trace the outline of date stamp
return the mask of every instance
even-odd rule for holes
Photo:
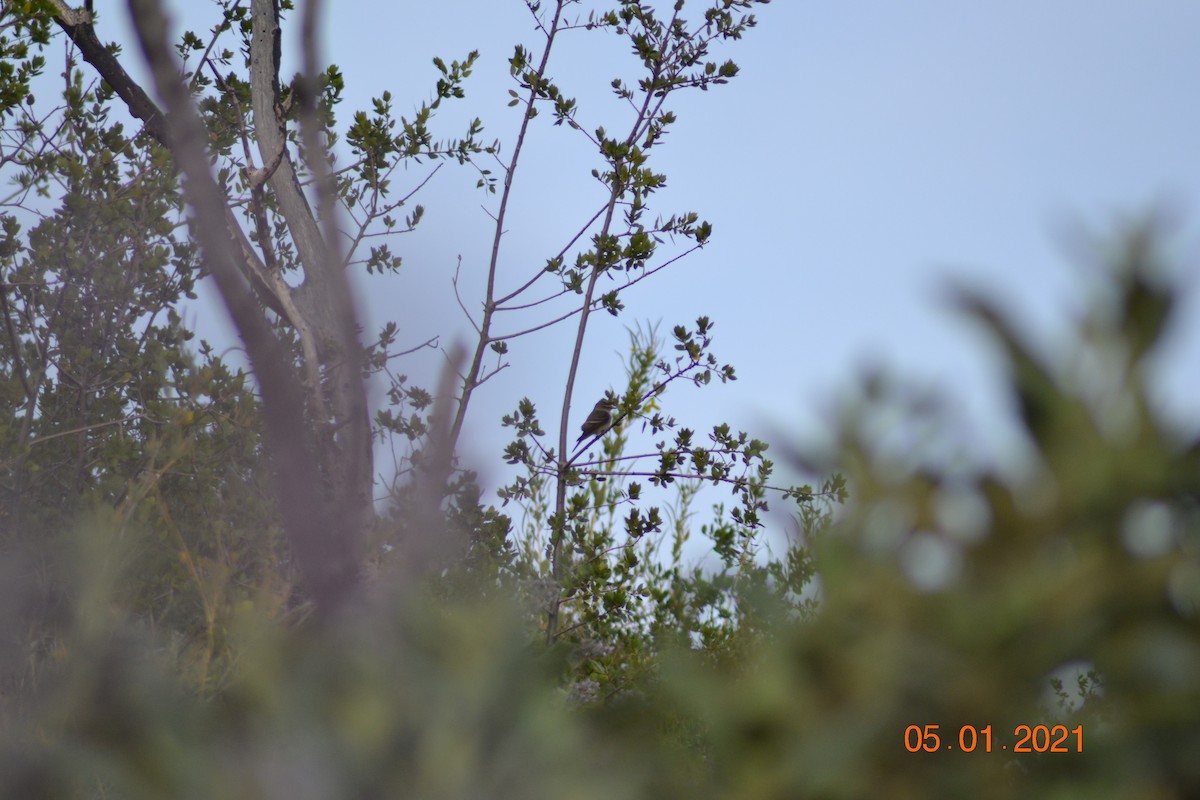
[[[907,726],[904,733],[904,746],[909,753],[955,750],[966,752],[1051,753],[1083,753],[1083,725],[1070,729],[1063,725],[1017,725],[1013,732],[1011,741],[1005,741],[1002,736],[993,737],[993,726],[989,725],[981,728],[970,725],[960,726],[956,742],[948,734],[944,740],[938,724],[918,725]]]

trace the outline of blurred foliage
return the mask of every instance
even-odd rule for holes
[[[1008,360],[1011,392],[1031,449],[1022,474],[1008,477],[946,453],[936,435],[947,414],[936,402],[894,380],[875,378],[845,411],[840,457],[851,481],[851,500],[831,526],[808,536],[820,585],[815,609],[800,615],[771,579],[739,595],[738,604],[760,622],[730,658],[716,659],[687,637],[651,636],[639,642],[639,657],[655,666],[635,689],[583,704],[566,683],[580,652],[531,637],[525,608],[499,591],[480,593],[397,579],[387,565],[358,602],[335,620],[287,622],[267,598],[242,601],[223,627],[232,664],[221,687],[198,693],[183,675],[191,659],[120,599],[134,536],[102,518],[82,522],[69,631],[46,659],[36,688],[5,699],[4,797],[779,797],[1192,797],[1200,785],[1200,445],[1180,439],[1149,400],[1148,372],[1178,301],[1147,229],[1131,233],[1103,271],[1065,357],[1048,364],[1011,321],[979,292],[957,291],[958,304],[986,330]],[[1013,753],[1018,725],[1081,726],[1082,752],[1072,735],[1068,753]],[[908,752],[906,728],[937,725],[942,750]],[[20,581],[5,580],[5,638],[10,643],[23,599]],[[959,730],[991,726],[992,752],[961,752]],[[871,419],[882,412],[901,436],[930,435],[889,449]]]
[[[196,355],[178,309],[202,274],[168,155],[110,117],[112,93],[66,59],[59,106],[35,113],[30,81],[42,71],[51,29],[47,3],[3,3],[0,16],[0,132],[9,146],[0,167],[12,182],[0,230],[0,797],[574,797],[1191,797],[1200,794],[1200,441],[1182,436],[1153,402],[1153,373],[1180,299],[1150,224],[1127,233],[1085,283],[1086,309],[1053,360],[981,291],[956,289],[955,302],[1004,355],[1027,458],[1018,475],[979,464],[942,399],[879,373],[844,407],[834,472],[818,486],[781,492],[800,503],[794,534],[776,553],[762,543],[772,468],[764,443],[717,425],[705,443],[659,408],[667,383],[734,379],[709,351],[711,321],[674,328],[674,362],[652,333],[634,335],[617,423],[591,457],[557,461],[528,400],[506,422],[516,433],[506,457],[526,471],[499,495],[525,509],[524,528],[484,502],[473,474],[455,471],[441,506],[420,482],[393,485],[358,596],[334,614],[310,617],[278,530],[253,385],[202,342]],[[396,121],[386,93],[346,131],[357,161],[337,187],[345,206],[397,233],[421,218],[388,184],[406,159],[489,155],[472,120],[465,138],[436,143],[425,124],[441,100],[459,96],[476,57],[439,67],[438,98]],[[737,67],[706,60],[707,43],[740,36],[755,0],[722,0],[707,11],[701,36],[659,21],[646,4],[623,2],[580,25],[627,35],[653,79],[638,92],[723,84]],[[675,117],[662,113],[637,148],[597,131],[609,167],[594,176],[615,192],[634,191],[626,237],[598,236],[575,260],[549,260],[572,294],[599,268],[640,274],[662,233],[703,244],[712,230],[690,211],[641,231],[642,200],[665,180],[637,163]],[[211,133],[218,178],[230,196],[257,197],[245,155],[247,84],[194,64],[189,76]],[[436,408],[431,394],[396,375],[379,427],[412,443],[400,462],[421,467]],[[571,128],[576,106],[517,49],[510,66],[522,88]],[[286,273],[300,266],[268,196],[254,224],[257,245]],[[1019,726],[1065,725],[1069,753],[1014,753]],[[732,488],[735,508],[696,528],[694,506],[703,483]],[[318,83],[320,125],[332,137],[342,77],[332,66]],[[237,54],[186,34],[180,56],[236,67]],[[628,435],[639,420],[660,439],[639,474]],[[401,261],[383,245],[352,264],[394,273]],[[370,371],[386,372],[395,324],[371,348]],[[242,5],[222,2],[223,30],[248,31]],[[692,537],[713,557],[696,566],[684,554]],[[557,479],[570,485],[565,511],[553,513]],[[479,188],[494,192],[497,180],[482,170]],[[615,291],[601,305],[620,311]]]
[[[71,58],[62,72],[61,105],[35,115],[32,100],[0,114],[0,135],[15,145],[0,166],[11,185],[0,220],[0,555],[14,572],[12,588],[19,598],[0,662],[0,693],[13,696],[37,689],[44,663],[55,663],[67,649],[72,605],[80,603],[72,573],[73,532],[81,518],[98,518],[105,527],[140,544],[125,552],[124,575],[113,598],[153,629],[170,632],[170,646],[187,654],[188,681],[202,687],[220,682],[229,651],[223,630],[236,604],[266,591],[285,606],[293,582],[283,554],[260,436],[258,405],[248,373],[231,367],[203,341],[197,349],[179,310],[185,298],[194,298],[200,268],[196,248],[183,226],[177,183],[166,153],[145,134],[132,134],[114,112],[110,88],[88,83]],[[45,43],[31,34],[23,58]]]

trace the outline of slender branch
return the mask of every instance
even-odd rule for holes
[[[461,296],[458,290],[458,282],[462,264],[462,258],[459,254],[455,273],[452,279],[452,285],[456,301],[467,319],[475,330],[477,335],[482,336],[482,332],[480,327],[475,321],[461,299]]]
[[[562,258],[595,223],[607,209],[607,203],[599,208],[583,227],[579,229],[557,254],[555,258]],[[547,274],[545,270],[541,269],[523,285],[496,301],[497,310],[501,309],[505,303],[529,289],[535,282]],[[516,310],[520,306],[504,307],[504,310]]]
[[[214,66],[210,65],[217,87],[228,96],[234,107],[235,115],[238,119],[239,137],[242,144],[245,168],[249,182],[250,190],[249,205],[251,216],[254,220],[265,267],[271,273],[278,271],[276,254],[272,244],[269,224],[266,213],[265,200],[262,188],[263,184],[279,165],[279,158],[272,165],[261,169],[254,169],[250,143],[251,137],[245,123],[243,110],[235,92],[226,85]]]
[[[208,63],[216,73],[215,67],[209,61],[210,54],[221,34],[230,29],[230,17],[225,17],[219,25],[215,26],[212,32],[212,36],[198,63],[189,88],[194,91],[198,83],[203,67]],[[231,12],[240,6],[240,0],[230,8]]]
[[[592,306],[596,284],[603,270],[597,265],[589,278],[580,313],[570,365],[564,390],[559,431],[559,454],[555,506],[555,519],[565,520],[567,485],[566,474],[570,467],[567,460],[568,422],[575,381],[582,353],[582,347]],[[668,36],[664,36],[649,80],[645,84],[643,104],[624,142],[625,148],[630,148],[636,140],[649,111],[654,89],[660,76]],[[610,194],[598,236],[607,236],[610,230],[618,201],[627,187],[617,180],[618,163],[610,180]],[[564,565],[560,554],[563,532],[561,528],[552,532],[551,553],[551,569],[556,585],[562,585]],[[553,642],[557,636],[558,606],[556,601],[547,614],[547,642]]]
[[[400,351],[396,353],[389,353],[386,358],[389,360],[402,357],[418,351],[419,350],[436,346],[437,341],[439,337],[435,335],[419,345],[414,346],[406,350]]]
[[[151,420],[152,418],[144,414],[136,414],[123,418],[96,423],[41,436],[32,439],[28,442],[29,447],[62,437],[92,430],[130,422],[141,419]]]
[[[381,211],[374,203],[371,209],[365,209],[367,215],[357,226],[358,230],[347,247],[344,265],[348,267],[352,262],[353,255],[363,240],[378,235],[388,235],[395,231],[385,231],[377,233],[368,233],[367,230],[371,223],[380,216],[402,206],[425,186],[441,168],[444,164],[440,163],[407,194]],[[407,230],[412,231],[411,226]]]
[[[606,478],[613,477],[640,477],[644,478],[667,477],[683,480],[696,480],[715,484],[736,485],[747,488],[751,485],[751,479],[746,477],[726,477],[714,478],[708,475],[678,472],[619,471],[597,470],[589,470],[584,473],[590,476]],[[784,487],[765,484],[753,484],[757,488],[782,494],[793,491],[795,487]],[[806,496],[835,498],[838,493],[834,490],[828,491],[813,491],[806,493]],[[554,474],[548,472],[538,474]]]
[[[516,168],[525,143],[528,130],[534,116],[534,108],[538,95],[536,86],[531,86],[525,103],[525,107],[515,146],[505,173],[504,185],[495,223],[491,254],[489,261],[483,314],[480,324],[480,334],[471,363],[464,381],[454,421],[450,429],[448,441],[452,449],[456,446],[465,421],[465,416],[472,394],[477,386],[484,355],[489,344],[492,321],[496,310],[495,294],[501,241]],[[557,0],[553,17],[549,28],[546,33],[546,42],[537,71],[538,76],[544,74],[552,51],[565,0]]]
[[[548,328],[582,312],[582,307],[578,307],[546,322],[515,332],[491,337],[490,341],[503,341],[518,338]],[[695,245],[654,268],[642,272],[638,277],[612,291],[619,294],[698,249],[703,246]],[[506,311],[532,307],[543,304],[568,293],[567,289],[524,306],[516,306],[505,308]],[[593,299],[590,304],[593,308],[602,302],[602,299]]]

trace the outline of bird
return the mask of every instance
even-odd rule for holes
[[[575,445],[579,445],[585,438],[605,434],[613,425],[612,412],[616,404],[612,398],[606,395],[595,406],[581,427],[582,433]]]

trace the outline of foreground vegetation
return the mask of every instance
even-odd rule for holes
[[[335,171],[340,75],[330,66],[284,81],[269,72],[280,8],[223,4],[210,38],[185,38],[183,83],[147,4],[135,4],[162,109],[97,47],[90,17],[57,2],[5,5],[0,86],[14,195],[3,218],[0,366],[0,795],[7,797],[1101,797],[1188,797],[1200,786],[1200,445],[1151,403],[1153,371],[1181,295],[1152,224],[1121,232],[1096,259],[1084,313],[1053,361],[980,293],[957,289],[954,302],[1008,360],[1009,387],[1029,455],[1019,473],[1000,474],[973,459],[943,398],[880,373],[845,407],[836,447],[810,486],[776,486],[765,443],[721,425],[703,436],[666,414],[669,390],[736,378],[714,355],[711,320],[634,334],[614,426],[595,447],[573,455],[568,411],[591,310],[622,311],[621,294],[684,254],[712,233],[693,211],[651,219],[646,209],[665,179],[645,166],[673,117],[665,98],[732,79],[737,67],[708,56],[752,28],[748,2],[717,2],[693,23],[624,1],[573,27],[560,4],[528,4],[542,28],[541,50],[516,48],[511,64],[522,135],[540,109],[597,149],[598,213],[534,277],[560,282],[534,303],[568,302],[578,324],[561,419],[549,435],[528,398],[506,417],[514,477],[493,507],[453,456],[472,398],[519,338],[491,326],[530,307],[487,292],[474,353],[451,353],[442,385],[429,392],[390,372],[399,326],[390,323],[371,346],[359,346],[344,271],[397,272],[401,264],[386,246],[344,252],[331,219],[352,219],[355,247],[419,224],[389,183],[412,158],[449,158],[478,167],[496,151],[477,134],[435,143],[426,126],[442,100],[456,99],[475,59],[440,64],[436,98],[412,119],[393,120],[387,96],[343,131],[355,161]],[[635,109],[623,133],[586,132],[577,105],[548,76],[556,36],[596,31],[626,38],[642,73],[612,86]],[[206,276],[217,279],[253,363],[251,372],[227,364],[183,325],[179,305]],[[57,105],[42,107],[30,92],[55,29],[103,82],[70,61]],[[384,504],[371,503],[375,436],[403,442]],[[502,241],[515,154],[497,181],[481,166],[480,190],[497,198],[496,248]],[[730,492],[731,506],[698,525],[694,509],[702,485]],[[390,380],[390,406],[369,420],[359,378]],[[771,504],[793,523],[772,539],[765,533]],[[689,554],[699,541],[711,555],[700,568]],[[597,291],[600,275],[616,276],[618,290]]]

